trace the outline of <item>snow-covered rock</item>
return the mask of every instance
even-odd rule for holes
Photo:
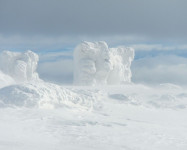
[[[80,85],[85,85],[106,84],[119,84],[127,82],[131,82],[131,72],[130,67],[132,62],[134,58],[134,50],[131,48],[122,47],[114,48],[108,48],[108,45],[104,42],[97,42],[93,43],[89,42],[83,42],[75,48],[74,55],[74,83]]]
[[[48,109],[61,107],[76,108],[89,110],[92,109],[98,109],[100,106],[98,102],[100,98],[100,94],[96,91],[80,90],[75,90],[66,88],[55,84],[49,83],[42,81],[38,81],[40,82],[34,82],[18,84],[7,86],[3,88],[0,89],[0,107],[27,107],[34,108],[32,107],[39,108],[50,108]]]
[[[37,54],[31,51],[27,51],[23,53],[17,52],[4,51],[0,53],[0,76],[4,76],[5,75],[12,80],[19,83],[21,82],[25,82],[39,79],[36,70],[39,58]]]

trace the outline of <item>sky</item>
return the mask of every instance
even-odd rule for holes
[[[159,83],[164,82],[173,82],[177,84],[187,83],[185,79],[187,67],[187,32],[186,28],[187,24],[187,0],[109,0],[41,0],[0,0],[0,50],[23,51],[29,49],[33,50],[40,55],[41,59],[38,70],[41,76],[47,80],[51,80],[55,82],[71,82],[72,76],[72,52],[76,45],[83,41],[106,41],[110,47],[115,47],[121,45],[130,46],[134,48],[136,52],[135,60],[132,65],[133,78],[133,82]],[[61,71],[53,68],[62,67]],[[69,55],[67,58],[67,52]]]

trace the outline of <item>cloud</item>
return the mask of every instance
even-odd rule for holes
[[[122,36],[118,35],[108,36],[77,36],[46,36],[26,36],[16,35],[6,36],[0,35],[0,50],[10,50],[23,51],[29,49],[33,50],[34,51],[42,51],[46,50],[46,52],[48,51],[65,50],[63,49],[73,51],[76,46],[77,45],[83,41],[106,41],[109,45],[111,47],[115,47],[121,45],[132,47],[137,51],[150,51],[154,50],[161,51],[166,51],[183,50],[187,50],[187,44],[183,43],[175,44],[168,44],[164,43],[156,44],[146,44],[147,42],[151,42],[149,38],[145,36],[129,35]]]
[[[73,56],[72,51],[63,51],[57,52],[51,51],[53,52],[47,52],[39,54],[39,62],[38,66],[37,71],[41,79],[51,82],[61,84],[71,84],[73,81]]]
[[[187,84],[187,79],[186,81],[187,73],[187,58],[184,58],[179,56],[173,55],[169,55],[163,56],[157,55],[159,56],[151,57],[145,57],[141,59],[135,60],[132,65],[132,73],[133,75],[132,80],[136,83],[159,84],[157,83],[169,83],[180,84],[182,85]]]
[[[134,45],[129,45],[129,46],[134,48],[135,50],[140,51],[138,50],[142,51],[146,51],[159,50],[159,51],[164,50],[166,51],[169,50],[167,51],[172,50],[187,50],[187,46],[186,44],[176,45],[170,45],[172,46],[168,45],[156,44],[132,44]]]
[[[41,79],[52,82],[60,84],[71,84],[73,81],[73,60],[71,59],[61,59],[63,60],[58,60],[54,61],[39,63],[38,68],[37,70]]]
[[[77,45],[83,41],[106,41],[109,45],[110,46],[123,45],[129,43],[140,42],[144,42],[148,40],[146,37],[144,37],[133,35],[128,35],[122,36],[118,35],[108,36],[81,36],[77,35],[73,36],[69,35],[59,36],[36,36],[18,35],[14,35],[4,36],[0,34],[0,50],[4,50],[4,49],[21,51],[29,49],[36,51],[42,50],[49,50],[53,51],[61,49],[68,49],[72,51],[76,46]]]
[[[167,40],[176,39],[180,39],[184,41],[187,39],[187,29],[186,31],[187,21],[186,17],[187,11],[186,7],[187,1],[185,0],[148,0],[110,0],[99,0],[95,1],[81,0],[61,0],[63,1],[55,0],[54,1],[48,0],[34,0],[30,1],[20,0],[13,1],[9,0],[0,0],[0,33],[6,36],[9,35],[33,35],[56,36],[75,35],[98,36],[131,35],[145,36],[151,39],[159,40],[163,39]]]

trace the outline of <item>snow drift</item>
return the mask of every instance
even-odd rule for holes
[[[134,50],[131,48],[122,47],[114,48],[108,48],[108,45],[104,42],[97,42],[93,43],[89,42],[83,42],[75,48],[74,55],[74,83],[80,85],[85,85],[106,84],[119,84],[127,82],[131,82],[131,72],[130,67],[132,62],[134,58]]]
[[[0,88],[13,84],[15,84],[15,82],[13,78],[8,75],[4,74],[0,69]]]
[[[0,89],[0,107],[25,107],[34,108],[32,107],[39,108],[45,108],[49,109],[61,107],[76,108],[87,110],[93,109],[97,109],[101,106],[99,102],[100,98],[100,93],[96,92],[98,91],[93,91],[70,89],[54,84],[41,81],[40,82],[22,83],[24,84],[11,85]]]
[[[27,51],[23,53],[6,51],[4,51],[0,53],[0,82],[4,83],[4,85],[6,81],[11,83],[15,82],[16,83],[25,82],[39,79],[38,74],[36,71],[39,58],[37,54],[31,51]]]

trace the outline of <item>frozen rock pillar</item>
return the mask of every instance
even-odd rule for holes
[[[0,53],[0,71],[9,76],[17,82],[25,82],[33,80],[37,80],[39,79],[38,74],[36,71],[39,58],[37,54],[31,51],[27,51],[23,53],[6,51],[4,51]]]
[[[86,85],[107,84],[119,84],[127,82],[131,82],[131,72],[130,67],[132,62],[134,58],[134,50],[131,48],[120,47],[118,48],[108,48],[108,45],[104,42],[97,42],[93,43],[89,42],[83,42],[75,48],[74,55],[74,83],[78,85]]]

